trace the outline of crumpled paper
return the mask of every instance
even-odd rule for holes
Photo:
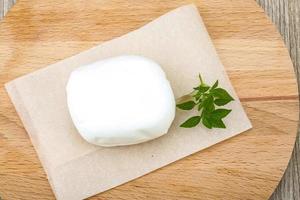
[[[7,83],[6,88],[13,103],[28,133],[42,163],[57,199],[62,200],[73,200],[86,198],[134,179],[182,158],[236,135],[251,128],[251,123],[247,117],[219,59],[196,7],[192,5],[187,5],[174,10],[166,14],[138,29],[120,37],[101,44],[89,50]],[[236,100],[226,106],[233,110],[225,119],[226,129],[215,129],[209,130],[201,126],[190,129],[179,128],[179,125],[192,114],[177,110],[176,117],[168,134],[152,141],[136,145],[110,148],[99,147],[88,143],[80,137],[73,124],[68,112],[65,88],[70,72],[80,66],[102,59],[123,54],[135,54],[151,58],[160,64],[165,71],[173,89],[176,98],[188,93],[198,82],[198,75],[200,71],[207,83],[211,84],[218,79],[221,86],[227,90]]]

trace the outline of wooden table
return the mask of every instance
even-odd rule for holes
[[[299,50],[300,44],[300,39],[299,35],[300,29],[299,17],[300,13],[300,2],[295,0],[257,0],[271,17],[271,18],[276,24],[279,30],[282,34],[289,50],[297,72],[298,74],[298,69],[300,66]],[[298,158],[300,153],[299,138],[298,138],[296,143],[295,148],[291,161],[285,174],[282,180],[276,190],[272,195],[271,199],[300,199],[299,189],[300,175],[299,177],[300,162]],[[4,0],[4,4],[0,2],[0,16],[12,5],[16,2],[9,0]]]
[[[256,0],[262,7],[277,27],[282,36],[289,51],[291,58],[292,59],[298,80],[298,86],[300,82],[299,74],[300,66],[300,0]],[[292,199],[296,200],[300,199],[300,146],[299,129],[298,132],[298,136],[295,144],[293,153],[290,162],[284,175],[281,181],[270,199],[275,200],[288,200]]]

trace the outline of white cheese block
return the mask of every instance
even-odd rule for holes
[[[103,146],[116,146],[136,144],[157,138],[167,133],[171,124],[174,119],[176,106],[174,96],[169,82],[164,72],[159,64],[147,58],[139,56],[130,55],[111,58],[80,67],[72,72],[69,79],[66,90],[67,94],[67,102],[70,114],[74,124],[81,136],[87,141],[93,144]]]

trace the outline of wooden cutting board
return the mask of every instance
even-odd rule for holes
[[[288,163],[295,142],[298,120],[298,97],[297,86],[292,64],[280,36],[260,8],[251,0],[239,0],[163,1],[159,0],[153,1],[79,0],[67,1],[49,0],[20,0],[7,16],[0,24],[0,145],[0,196],[4,199],[55,199],[45,174],[29,139],[4,89],[4,83],[50,64],[68,57],[90,48],[102,42],[124,34],[139,27],[172,9],[188,3],[193,3],[197,5],[222,61],[233,84],[253,125],[253,129],[231,139],[188,157],[138,179],[93,197],[91,199],[244,199],[267,199],[271,194],[278,183]]]

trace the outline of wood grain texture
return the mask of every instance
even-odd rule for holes
[[[0,20],[3,18],[10,9],[16,2],[16,0],[0,0]]]
[[[289,50],[290,55],[293,62],[295,71],[297,75],[299,85],[300,81],[299,77],[300,63],[300,0],[256,0],[264,9],[270,18],[276,25],[284,40],[286,45]],[[290,162],[286,171],[283,177],[275,191],[270,199],[273,200],[300,200],[300,146],[299,129],[298,131],[298,135]]]
[[[232,139],[221,143],[141,178],[94,197],[94,199],[150,199],[264,199],[268,198],[277,184],[286,166],[294,142],[298,113],[297,90],[290,60],[278,34],[254,2],[205,0],[201,1],[188,1],[197,3],[206,25],[221,58],[251,120],[255,129]],[[166,1],[162,3],[158,1],[146,3],[138,1],[91,1],[87,4],[82,1],[73,2],[21,0],[0,26],[1,33],[0,38],[0,80],[1,84],[0,95],[0,194],[5,199],[53,199],[52,193],[39,162],[28,138],[3,88],[3,83],[14,78],[89,48],[101,42],[123,34],[138,27],[171,9],[187,3],[187,1]],[[273,20],[281,25],[281,33],[290,33],[285,41],[290,44],[290,54],[296,56],[300,38],[294,37],[292,29],[287,28],[286,22],[294,22],[294,27],[299,26],[299,18],[292,19],[279,17],[274,13],[279,11],[284,16],[291,11],[298,1],[282,1],[260,0],[260,3],[274,15]],[[297,180],[299,184],[299,162],[296,157],[300,146],[296,146],[293,158],[285,175],[288,181],[283,180],[271,198],[275,199],[297,199]]]

